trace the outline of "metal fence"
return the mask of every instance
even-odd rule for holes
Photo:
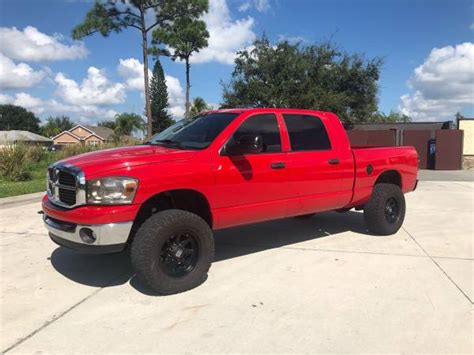
[[[420,159],[419,168],[424,169],[449,170],[458,170],[462,169],[462,161],[463,131],[450,129],[427,130],[391,129],[386,130],[348,130],[347,133],[352,146],[413,146],[417,151]]]

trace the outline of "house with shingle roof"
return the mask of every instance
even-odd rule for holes
[[[78,124],[69,130],[60,133],[52,138],[55,145],[67,145],[76,144],[80,143],[86,145],[93,145],[95,146],[114,141],[113,140],[114,131],[108,127],[96,126],[91,126]]]
[[[52,140],[48,138],[28,131],[20,130],[11,130],[7,131],[0,131],[0,147],[19,144],[24,144],[39,145],[48,146],[52,144]]]

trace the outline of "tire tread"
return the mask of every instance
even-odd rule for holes
[[[375,185],[370,200],[364,207],[364,218],[367,226],[371,232],[381,235],[390,235],[396,233],[401,227],[404,220],[406,207],[403,193],[398,185],[386,183],[380,183]],[[388,223],[385,218],[384,211],[386,200],[391,197],[396,198],[399,204],[400,212],[400,218],[396,223],[392,224]]]
[[[153,290],[161,294],[173,294],[185,291],[195,287],[201,284],[205,281],[213,259],[215,249],[211,231],[207,223],[200,217],[187,211],[175,209],[171,209],[156,213],[143,223],[137,232],[131,247],[131,257],[132,265],[137,277]],[[193,226],[198,232],[201,243],[199,261],[194,270],[189,274],[181,278],[176,279],[162,275],[159,278],[153,270],[154,260],[157,256],[152,254],[156,248],[156,244],[161,237],[160,233],[174,225],[181,226],[186,225]],[[204,257],[203,261],[200,257]]]

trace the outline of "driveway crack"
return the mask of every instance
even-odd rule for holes
[[[473,302],[469,297],[462,289],[447,273],[431,255],[427,253],[427,252],[413,236],[410,232],[408,232],[402,225],[402,228],[413,240],[420,248],[425,254],[439,269],[449,280],[462,294],[472,305],[474,303]]]
[[[38,333],[42,330],[46,328],[53,323],[60,319],[73,310],[97,294],[106,287],[114,282],[115,280],[121,278],[129,272],[124,273],[119,275],[118,277],[111,279],[109,283],[103,287],[99,288],[73,305],[57,315],[55,315],[38,328],[33,331],[24,337],[20,338],[13,344],[6,349],[2,351],[2,354],[5,354],[18,346]]]

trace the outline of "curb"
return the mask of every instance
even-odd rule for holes
[[[40,202],[42,198],[45,194],[47,192],[39,192],[35,193],[21,195],[3,198],[0,198],[0,207],[7,207],[11,205],[22,204],[36,202]]]

